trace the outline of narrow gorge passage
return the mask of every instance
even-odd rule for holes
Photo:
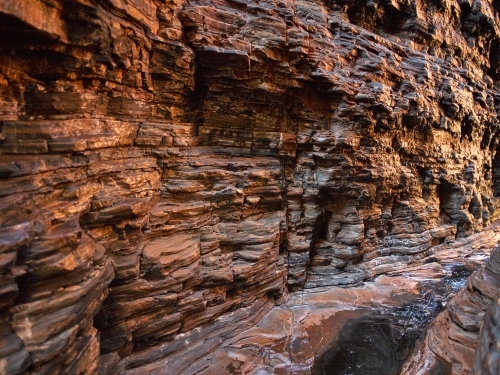
[[[494,374],[499,347],[492,332],[496,329],[498,274],[494,249],[500,241],[500,121],[500,37],[499,4],[491,0],[0,0],[0,333],[0,374],[16,375],[101,374],[317,374],[379,371],[406,374]],[[461,290],[450,289],[454,270],[473,272]],[[373,329],[367,337],[358,333]]]

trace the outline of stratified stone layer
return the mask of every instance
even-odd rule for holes
[[[500,373],[500,337],[499,333],[500,327],[500,299],[497,298],[493,303],[492,307],[487,311],[484,317],[480,336],[472,371],[471,374],[476,375],[492,375]]]
[[[160,357],[171,339],[213,321],[221,315],[279,300],[286,290],[351,284],[405,267],[433,254],[438,246],[452,246],[455,240],[475,236],[470,243],[481,239],[480,231],[499,216],[500,168],[497,83],[500,76],[500,31],[495,5],[485,0],[425,2],[405,1],[376,2],[188,0],[2,0],[0,4],[0,292],[1,371],[11,374],[69,374],[109,372],[118,366],[139,366],[153,359],[124,360],[145,353]]]
[[[486,265],[475,271],[469,278],[465,287],[449,301],[444,312],[436,318],[423,343],[414,353],[404,367],[403,372],[408,375],[421,374],[432,374],[438,372],[443,374],[464,375],[470,374],[474,363],[474,374],[493,374],[492,370],[498,366],[495,347],[500,342],[499,337],[496,337],[495,318],[497,296],[500,289],[500,246],[491,253],[491,257]],[[480,338],[481,323],[483,326]]]

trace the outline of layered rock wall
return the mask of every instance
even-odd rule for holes
[[[456,294],[448,303],[445,310],[435,319],[427,333],[424,341],[414,352],[403,368],[402,373],[409,375],[417,374],[421,375],[437,373],[458,375],[477,374],[493,374],[498,372],[498,346],[500,342],[497,332],[498,318],[498,308],[497,301],[500,288],[500,246],[492,252],[488,263],[474,272],[469,278],[465,287]]]
[[[500,171],[497,82],[500,77],[500,32],[495,2],[483,1],[287,1],[5,0],[0,3],[0,217],[1,320],[0,371],[5,373],[70,374],[105,372],[132,353],[153,352],[156,357],[166,354],[169,340],[237,308],[258,310],[290,289],[354,283],[402,267],[430,255],[431,246],[472,235],[497,218]],[[149,356],[128,366],[142,366]]]
[[[483,324],[481,328],[481,333],[479,337],[479,342],[477,346],[475,357],[471,374],[476,375],[492,375],[498,373],[500,370],[500,340],[498,332],[499,332],[500,318],[500,301],[497,297],[493,302],[490,308],[486,313],[483,320]]]

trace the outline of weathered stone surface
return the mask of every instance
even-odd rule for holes
[[[443,262],[459,255],[471,258],[475,246],[489,248],[498,241],[496,228],[486,228],[499,217],[500,171],[498,103],[500,29],[496,4],[485,0],[426,2],[279,1],[91,0],[2,0],[0,7],[0,329],[6,339],[0,342],[1,371],[10,373],[71,374],[132,370],[156,361],[173,361],[183,347],[176,338],[198,334],[193,329],[224,318],[280,301],[287,290],[357,284],[375,276],[412,267],[433,256]],[[468,329],[479,330],[465,293],[460,303],[450,304],[449,317]],[[215,332],[198,356],[204,355],[219,342]],[[233,321],[252,322],[244,314]]]
[[[128,371],[132,375],[144,369],[166,374],[172,368],[183,374],[227,374],[242,373],[285,374],[361,374],[372,373],[392,375],[405,374],[400,370],[404,360],[408,355],[421,331],[433,314],[437,314],[440,308],[436,301],[437,297],[447,299],[447,294],[452,290],[442,287],[448,285],[444,280],[452,273],[445,262],[441,264],[434,261],[408,268],[390,276],[381,275],[366,283],[348,288],[338,287],[318,288],[290,293],[286,302],[273,308],[254,325],[230,336],[220,335],[221,344],[209,350],[209,354],[200,356],[203,346],[193,342],[192,349],[186,348],[182,358],[175,357],[156,361],[143,368]],[[180,344],[176,339],[168,345],[174,346]],[[455,261],[454,266],[459,266],[459,262]]]
[[[492,375],[498,373],[500,370],[500,346],[499,348],[500,339],[498,336],[500,317],[499,299],[493,301],[491,308],[486,311],[477,347],[475,358],[473,365],[472,374],[477,375],[481,374],[488,375]]]
[[[437,317],[429,331],[424,341],[406,364],[403,370],[405,374],[432,374],[438,371],[443,374],[471,374],[491,374],[495,373],[498,364],[495,353],[498,340],[495,336],[495,329],[496,325],[494,315],[497,308],[497,296],[500,289],[500,246],[491,253],[491,257],[486,265],[475,271],[469,278],[466,286],[449,301],[444,312]]]

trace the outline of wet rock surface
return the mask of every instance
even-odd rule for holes
[[[417,285],[419,296],[412,302],[394,308],[376,309],[367,316],[357,320],[348,321],[340,331],[337,339],[332,348],[326,351],[320,358],[315,361],[311,374],[324,375],[337,375],[346,374],[361,375],[378,374],[397,375],[406,373],[402,370],[403,365],[413,351],[417,343],[425,337],[426,331],[433,320],[445,307],[451,295],[455,294],[464,286],[471,271],[461,265],[451,266],[451,275],[445,276],[438,279],[421,281]],[[444,363],[445,367],[452,367],[448,364]]]
[[[340,332],[338,341],[333,349],[327,354],[323,355],[316,371],[311,372],[315,374],[327,375],[342,374],[378,374],[399,375],[401,371],[401,365],[412,346],[413,342],[418,336],[418,332],[407,332],[394,328],[390,318],[372,317],[348,322]]]
[[[167,374],[171,365],[182,374],[232,374],[236,373],[271,374],[402,374],[402,367],[410,359],[413,352],[425,339],[427,330],[436,316],[444,309],[451,297],[463,287],[469,274],[487,258],[488,252],[477,251],[468,261],[438,263],[429,257],[428,262],[393,274],[380,276],[359,286],[322,288],[291,293],[283,304],[270,310],[251,328],[222,341],[215,350],[190,363],[193,356],[190,351],[184,352],[183,361],[174,355],[147,366],[147,370]],[[450,369],[451,365],[443,360],[440,366],[444,369]],[[130,374],[141,373],[137,370],[129,370]]]
[[[416,1],[369,2],[298,0],[293,1],[185,0],[4,0],[0,2],[0,316],[0,371],[12,374],[59,374],[149,372],[180,373],[185,370],[179,358],[193,362],[215,351],[220,343],[266,321],[260,319],[276,304],[285,303],[282,330],[292,330],[296,357],[267,356],[275,369],[307,368],[321,344],[302,341],[314,324],[293,331],[298,317],[323,320],[286,297],[287,292],[312,291],[304,301],[316,306],[319,288],[359,285],[378,276],[410,272],[433,257],[439,264],[463,258],[472,262],[475,250],[495,246],[499,235],[492,223],[499,218],[500,170],[498,106],[500,30],[496,4],[485,0],[428,2]],[[353,300],[340,316],[352,320],[361,311]],[[468,295],[463,294],[450,316],[468,308]],[[372,299],[390,286],[368,289]],[[332,341],[340,326],[320,336]],[[231,364],[233,371],[246,371],[244,362]],[[217,360],[225,361],[223,352],[215,352]]]
[[[448,303],[445,310],[436,319],[429,330],[424,341],[415,351],[404,367],[404,373],[411,374],[432,374],[436,372],[446,374],[492,373],[497,365],[495,347],[497,343],[496,339],[492,340],[495,330],[494,316],[500,287],[500,270],[499,266],[500,254],[500,248],[496,247],[493,251],[487,264],[477,269],[469,278],[466,285]]]

